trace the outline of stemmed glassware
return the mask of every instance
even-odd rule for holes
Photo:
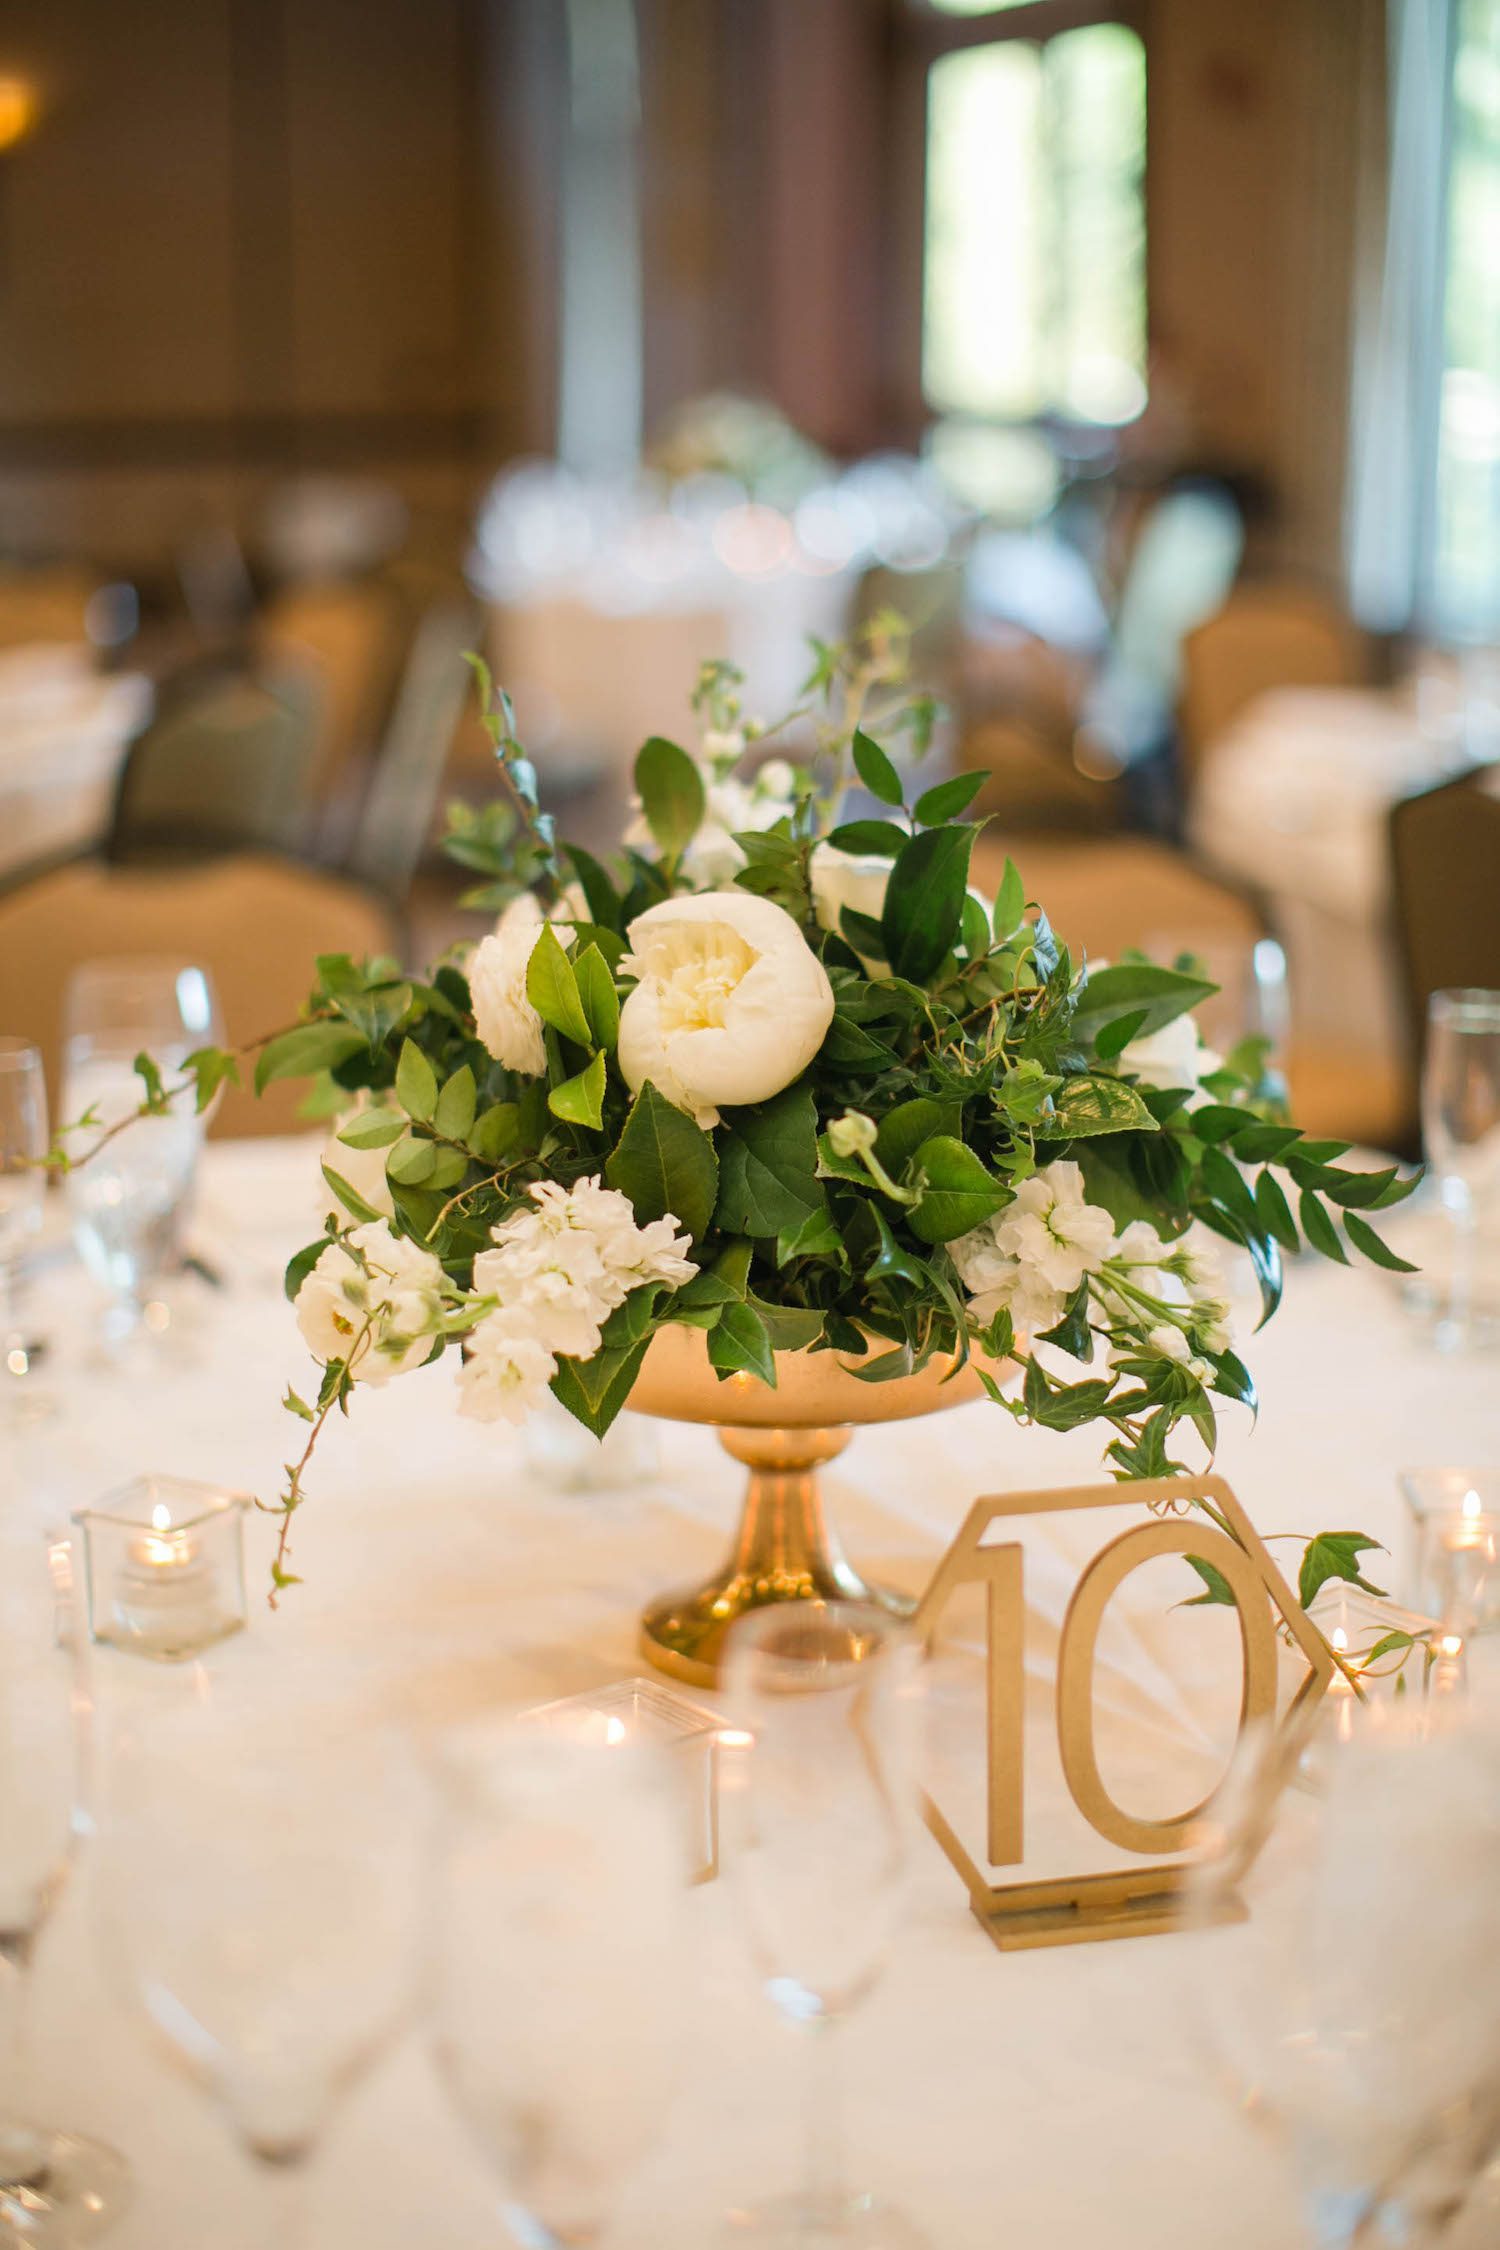
[[[36,2244],[39,2250],[70,2250],[95,2236],[116,2218],[128,2199],[129,2175],[122,2158],[101,2143],[25,2116],[27,1991],[35,1945],[67,1878],[82,1820],[83,1674],[78,1654],[81,1613],[73,1595],[73,1550],[67,1540],[23,1533],[9,1528],[0,1544],[0,2004],[6,2011],[6,2081],[0,2094],[0,2239]]]
[[[113,1295],[105,1336],[118,1346],[149,1325],[149,1285],[178,1259],[205,1124],[189,1097],[179,1097],[164,1116],[133,1119],[69,1174],[67,1184],[78,1250],[87,1268]],[[161,957],[84,963],[71,977],[66,1001],[63,1094],[65,1121],[71,1125],[91,1114],[96,1124],[77,1135],[74,1154],[88,1150],[106,1130],[136,1112],[146,1089],[134,1066],[139,1055],[148,1055],[169,1083],[192,1052],[219,1039],[218,1015],[210,978],[201,967]]]
[[[1492,1294],[1483,1267],[1487,1230],[1500,1225],[1500,992],[1463,988],[1434,992],[1429,1000],[1427,1045],[1422,1075],[1422,1114],[1424,1145],[1452,1231],[1452,1263],[1447,1298],[1434,1335],[1440,1349],[1459,1349],[1480,1338],[1487,1321],[1493,1326],[1496,1306],[1480,1301]]]
[[[203,1674],[193,1708],[169,1707],[163,1691],[116,1712],[100,1784],[102,1945],[110,1970],[183,2072],[211,2094],[263,2180],[276,2219],[266,2236],[291,2250],[302,2227],[306,2168],[339,2101],[384,2047],[409,2004],[413,1988],[421,1862],[421,1809],[414,1770],[397,1746],[354,1725],[336,1727],[246,1702],[241,1719]]]
[[[867,2193],[851,2192],[845,2179],[834,2045],[839,2024],[875,1984],[887,1957],[904,1899],[910,1842],[915,1831],[922,1675],[920,1649],[886,1613],[859,1603],[771,1604],[743,1618],[728,1636],[724,1699],[747,1744],[727,1750],[721,1770],[721,1826],[725,1866],[738,1891],[752,1954],[772,2002],[807,2035],[812,2067],[805,2176],[800,2194],[735,2218],[735,2238],[842,2250],[915,2250],[923,2238],[904,2214]]]
[[[37,1048],[19,1039],[0,1036],[0,1423],[25,1422],[46,1411],[49,1402],[38,1387],[33,1364],[34,1351],[20,1322],[18,1271],[27,1248],[41,1230],[46,1176],[40,1164],[48,1145],[47,1105],[41,1058]]]
[[[1427,2250],[1449,2240],[1483,2169],[1500,2149],[1500,2011],[1495,2007],[1494,1964],[1500,1945],[1500,1735],[1494,1713],[1445,1701],[1414,1717],[1373,1716],[1331,1765],[1324,1801],[1282,1797],[1273,1834],[1247,1889],[1250,1916],[1226,1920],[1219,1907],[1233,1858],[1201,1867],[1190,1889],[1190,1914],[1201,1929],[1184,1967],[1207,2059],[1244,2115],[1270,2132],[1290,2161],[1316,2250]],[[1268,1764],[1229,1786],[1225,1826],[1265,1820],[1271,1802]]]
[[[636,1743],[611,1746],[528,1734],[458,1742],[446,1760],[429,1929],[429,1992],[435,2060],[460,2114],[502,2178],[505,2216],[524,2250],[585,2250],[599,2239],[624,2183],[660,2131],[675,2082],[686,1993],[681,1912],[688,1869],[687,1832],[678,1776],[661,1752]]]

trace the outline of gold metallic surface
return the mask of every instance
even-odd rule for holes
[[[954,1372],[952,1358],[936,1359],[916,1375],[878,1384],[862,1382],[835,1353],[777,1353],[775,1390],[746,1374],[720,1380],[709,1363],[704,1331],[671,1325],[656,1332],[631,1393],[630,1410],[716,1426],[725,1449],[751,1471],[741,1520],[727,1561],[706,1584],[670,1594],[650,1606],[642,1617],[639,1646],[648,1663],[699,1688],[716,1684],[723,1638],[740,1614],[774,1601],[820,1599],[872,1601],[903,1617],[915,1606],[907,1597],[868,1583],[846,1559],[836,1533],[825,1517],[816,1471],[848,1445],[852,1426],[929,1414],[977,1397],[982,1387],[972,1366]]]
[[[1199,1499],[1225,1529],[1216,1529],[1202,1508],[1134,1526],[1102,1549],[1081,1573],[1064,1621],[1058,1655],[1056,1714],[1063,1775],[1078,1811],[1104,1840],[1144,1855],[1181,1849],[1201,1806],[1167,1821],[1139,1820],[1110,1798],[1099,1772],[1093,1741],[1093,1677],[1097,1636],[1107,1602],[1134,1568],[1161,1553],[1189,1553],[1211,1561],[1231,1585],[1242,1639],[1241,1727],[1276,1717],[1276,1619],[1308,1661],[1308,1675],[1278,1726],[1276,1780],[1285,1781],[1334,1668],[1326,1643],[1301,1608],[1230,1488],[1217,1476],[1205,1475],[987,1497],[976,1501],[916,1610],[915,1628],[930,1637],[952,1593],[967,1583],[986,1587],[987,1862],[981,1869],[935,1801],[925,1801],[928,1825],[969,1889],[972,1911],[1002,1950],[1149,1934],[1177,1927],[1188,1863],[1180,1859],[1080,1877],[995,1883],[993,1871],[1024,1862],[1023,1646],[1024,1551],[1018,1543],[985,1547],[985,1533],[1003,1518],[1140,1503],[1179,1510]],[[1233,1850],[1234,1881],[1253,1860],[1254,1839],[1242,1839]]]

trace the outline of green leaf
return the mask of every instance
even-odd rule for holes
[[[843,1253],[842,1237],[827,1207],[809,1213],[804,1219],[780,1230],[777,1238],[776,1255],[778,1268],[801,1257],[839,1260]]]
[[[550,1089],[548,1096],[548,1107],[552,1114],[565,1121],[597,1130],[602,1126],[602,1106],[606,1080],[606,1058],[602,1051],[595,1054],[585,1069],[563,1083]]]
[[[961,943],[971,962],[981,961],[991,950],[991,936],[989,919],[985,907],[971,892],[966,890],[961,909]]]
[[[438,1096],[433,1119],[435,1130],[445,1138],[461,1142],[466,1139],[474,1123],[477,1103],[475,1079],[471,1068],[465,1063],[446,1080]]]
[[[1215,1565],[1201,1557],[1189,1555],[1184,1558],[1204,1583],[1206,1591],[1178,1605],[1183,1608],[1207,1604],[1236,1606],[1236,1598],[1228,1581]]]
[[[692,840],[703,820],[706,800],[703,777],[695,761],[680,746],[664,738],[653,736],[644,744],[635,761],[634,779],[646,822],[657,845],[667,858],[675,860]]]
[[[1249,1125],[1241,1124],[1232,1141],[1232,1151],[1237,1161],[1246,1165],[1264,1164],[1281,1157],[1301,1136],[1297,1127],[1261,1123],[1257,1121]]]
[[[1136,1089],[1119,1078],[1086,1073],[1066,1079],[1053,1098],[1052,1114],[1039,1117],[1035,1128],[1039,1139],[1051,1140],[1093,1137],[1128,1131],[1158,1131],[1156,1120]]]
[[[1373,1585],[1360,1574],[1359,1557],[1365,1551],[1385,1551],[1380,1543],[1359,1532],[1320,1533],[1310,1541],[1304,1553],[1299,1578],[1299,1600],[1304,1610],[1308,1609],[1322,1585],[1331,1578],[1346,1581],[1382,1599],[1385,1591]]]
[[[961,1112],[958,1103],[946,1103],[927,1097],[918,1097],[897,1105],[879,1122],[876,1143],[876,1155],[885,1169],[898,1179],[907,1164],[924,1142],[937,1134],[957,1135]]]
[[[855,768],[865,788],[881,802],[897,808],[904,802],[903,786],[895,767],[885,751],[862,729],[857,729],[853,735],[852,751]]]
[[[413,1137],[405,1141],[388,1156],[386,1168],[388,1179],[403,1186],[421,1186],[429,1181],[437,1162],[438,1148],[432,1141]]]
[[[517,1103],[507,1102],[492,1105],[479,1114],[470,1136],[470,1143],[478,1157],[497,1165],[515,1150],[520,1141],[520,1113]]]
[[[812,1308],[773,1306],[752,1295],[748,1302],[764,1324],[773,1351],[806,1351],[822,1337],[824,1330],[824,1314]]]
[[[964,773],[931,787],[918,798],[913,809],[915,820],[926,826],[935,826],[960,818],[989,777],[985,771]]]
[[[413,990],[409,982],[367,990],[337,992],[332,995],[335,1006],[342,1017],[362,1033],[372,1056],[378,1052],[412,1006]]]
[[[719,1142],[720,1167],[717,1224],[724,1232],[758,1238],[774,1237],[823,1205],[824,1195],[817,1176],[818,1158],[815,1109],[811,1091],[804,1085],[794,1085],[768,1103],[726,1112]]]
[[[590,942],[582,951],[573,964],[579,998],[592,1044],[600,1049],[613,1050],[617,1043],[620,1015],[620,1003],[614,980],[598,946]]]
[[[618,931],[620,926],[620,899],[609,873],[597,859],[577,846],[566,845],[565,850],[584,893],[590,915],[594,923],[608,930]]]
[[[1407,1273],[1417,1272],[1419,1268],[1400,1257],[1386,1245],[1373,1227],[1352,1212],[1345,1212],[1343,1224],[1350,1242],[1375,1264],[1388,1271]]]
[[[1146,963],[1125,963],[1091,973],[1077,1000],[1074,1019],[1075,1036],[1090,1042],[1099,1030],[1128,1011],[1143,1011],[1140,1036],[1151,1035],[1213,995],[1219,988],[1206,980]]]
[[[201,1115],[205,1112],[222,1084],[238,1085],[240,1081],[238,1060],[231,1052],[214,1047],[204,1047],[186,1055],[183,1068],[194,1076],[196,1082],[195,1101],[196,1112]]]
[[[466,1149],[438,1148],[433,1166],[423,1185],[435,1191],[444,1191],[456,1186],[468,1171],[470,1159]]]
[[[408,1037],[403,1043],[398,1060],[395,1083],[397,1098],[410,1116],[422,1122],[431,1122],[436,1108],[437,1082],[433,1067],[425,1053]]]
[[[874,1075],[892,1066],[896,1060],[895,1050],[874,1037],[846,1015],[836,1013],[826,1035],[819,1059],[827,1068],[859,1075]]]
[[[939,1134],[922,1143],[914,1159],[922,1186],[921,1199],[909,1213],[910,1229],[924,1242],[936,1244],[948,1241],[972,1230],[1013,1200],[1013,1192],[990,1173],[978,1156],[957,1138]]]
[[[627,1197],[641,1226],[670,1213],[694,1240],[702,1239],[712,1222],[719,1182],[719,1165],[713,1142],[647,1080],[632,1106],[618,1143],[605,1165],[606,1182]]]
[[[963,826],[925,830],[906,844],[895,862],[887,887],[881,919],[884,956],[896,976],[922,985],[958,943],[975,829]]]
[[[346,1022],[327,1020],[297,1026],[267,1043],[258,1057],[254,1077],[254,1090],[259,1095],[269,1083],[286,1078],[311,1077],[323,1070],[333,1068],[365,1047],[364,1035]]]
[[[872,1202],[866,1207],[877,1231],[878,1248],[876,1254],[864,1271],[866,1280],[901,1280],[919,1291],[925,1288],[930,1278],[927,1267],[917,1255],[898,1243],[880,1206]]]
[[[708,1336],[708,1357],[720,1379],[742,1372],[753,1374],[770,1387],[775,1388],[777,1379],[771,1343],[765,1324],[748,1303],[730,1301],[723,1306],[718,1323]]]
[[[374,1108],[357,1114],[337,1135],[339,1141],[352,1148],[362,1150],[387,1146],[399,1138],[406,1129],[407,1120],[404,1114],[389,1108]]]
[[[325,1234],[301,1249],[290,1259],[285,1270],[283,1286],[286,1298],[293,1302],[305,1279],[329,1245],[329,1236]]]
[[[1136,1008],[1106,1025],[1096,1033],[1093,1043],[1095,1053],[1101,1061],[1115,1061],[1139,1034],[1146,1019],[1146,1010]]]
[[[997,892],[992,920],[995,937],[1002,945],[1020,926],[1026,906],[1025,886],[1013,860],[1007,855],[1001,881]]]
[[[840,933],[848,945],[864,960],[883,964],[886,960],[884,931],[879,921],[846,905],[840,909]]]
[[[554,1397],[593,1435],[602,1439],[626,1403],[652,1338],[647,1334],[627,1350],[602,1350],[584,1364],[568,1358],[558,1359],[557,1372],[550,1387]]]
[[[576,974],[551,925],[545,923],[534,945],[527,968],[527,995],[541,1019],[576,1044],[587,1047],[592,1044],[589,1022],[583,1008]]]
[[[877,1383],[902,1379],[914,1371],[914,1354],[911,1345],[902,1345],[890,1351],[846,1370],[863,1382]]]
[[[1299,1200],[1299,1214],[1303,1233],[1311,1246],[1332,1261],[1347,1265],[1348,1258],[1331,1219],[1311,1189],[1304,1189]]]
[[[1396,1629],[1389,1632],[1376,1642],[1364,1656],[1363,1663],[1368,1666],[1387,1654],[1418,1645],[1416,1637],[1405,1631]]]
[[[1294,1219],[1280,1185],[1269,1171],[1262,1171],[1256,1181],[1254,1196],[1258,1218],[1263,1228],[1289,1253],[1298,1251],[1300,1239]]]
[[[350,1214],[361,1223],[380,1221],[381,1215],[353,1188],[351,1184],[325,1162],[321,1168],[326,1182],[339,1201]]]
[[[864,819],[842,824],[831,831],[826,840],[832,847],[850,854],[894,858],[908,839],[910,831],[894,823],[872,819]]]
[[[1250,1234],[1261,1231],[1260,1217],[1252,1192],[1236,1164],[1217,1147],[1209,1147],[1204,1152],[1200,1166],[1200,1178],[1206,1191],[1222,1209],[1227,1210]]]

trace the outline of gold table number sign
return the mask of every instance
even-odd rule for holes
[[[977,1583],[985,1589],[986,1871],[965,1846],[936,1801],[926,1799],[927,1823],[969,1889],[972,1911],[1003,1949],[1154,1933],[1177,1925],[1188,1861],[1160,1856],[1182,1851],[1211,1797],[1167,1820],[1137,1817],[1113,1799],[1101,1775],[1095,1744],[1094,1683],[1097,1642],[1106,1607],[1139,1566],[1164,1555],[1192,1556],[1212,1565],[1232,1591],[1240,1631],[1243,1674],[1239,1727],[1276,1721],[1278,1616],[1310,1669],[1280,1724],[1289,1745],[1333,1677],[1333,1660],[1226,1482],[1210,1474],[985,1497],[976,1501],[917,1608],[914,1627],[929,1638],[957,1590]],[[986,1546],[984,1537],[998,1521],[1030,1515],[1202,1499],[1236,1535],[1219,1529],[1200,1511],[1151,1516],[1105,1544],[1080,1572],[1062,1627],[1055,1683],[1055,1715],[1062,1774],[1074,1806],[1095,1834],[1124,1852],[1142,1855],[1143,1865],[1075,1877],[995,1880],[996,1870],[1023,1868],[1026,1852],[1024,1765],[1025,1655],[1024,1548],[1017,1542]]]

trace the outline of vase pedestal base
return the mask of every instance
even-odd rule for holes
[[[913,1599],[867,1582],[848,1560],[825,1517],[817,1480],[817,1468],[842,1452],[852,1434],[848,1428],[723,1428],[717,1434],[728,1453],[750,1469],[749,1487],[734,1546],[721,1571],[703,1585],[671,1593],[651,1604],[642,1615],[639,1646],[650,1665],[687,1684],[706,1689],[717,1684],[724,1638],[740,1616],[773,1602],[818,1600],[872,1603],[901,1618],[912,1615]]]

